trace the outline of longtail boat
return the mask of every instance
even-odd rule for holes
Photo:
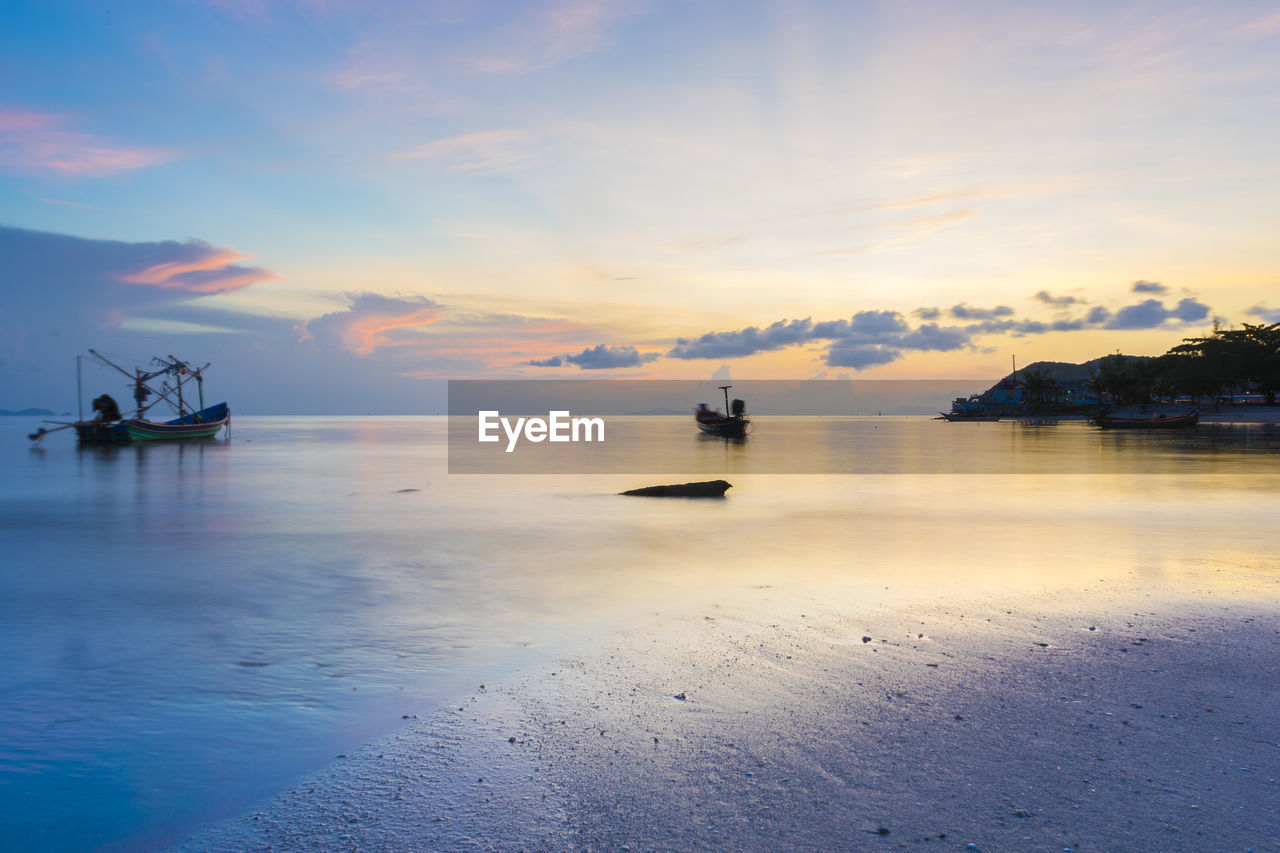
[[[1159,415],[1151,417],[1118,417],[1107,415],[1096,415],[1090,419],[1097,426],[1104,429],[1161,429],[1190,427],[1198,423],[1199,411],[1194,411],[1187,413],[1169,416]]]
[[[90,353],[94,358],[129,378],[133,387],[133,397],[137,407],[126,416],[122,415],[115,400],[104,394],[92,401],[97,416],[89,420],[82,416],[73,422],[45,421],[60,425],[52,429],[41,428],[28,437],[37,442],[49,433],[73,427],[81,444],[110,444],[144,441],[211,438],[230,422],[230,409],[226,402],[205,407],[203,396],[203,371],[209,366],[196,367],[170,356],[166,359],[154,358],[149,369],[135,368],[133,374],[91,349]],[[178,416],[168,420],[153,420],[146,416],[148,411],[160,402],[167,402]],[[184,382],[196,381],[199,408],[192,406],[184,393]],[[79,361],[77,357],[77,392],[79,397]]]
[[[1000,416],[992,414],[954,412],[943,412],[939,411],[940,418],[951,422],[995,422],[1000,420]]]
[[[738,438],[745,436],[750,420],[745,413],[745,403],[739,399],[733,400],[731,406],[727,392],[733,385],[718,386],[724,393],[726,410],[731,413],[727,416],[711,409],[704,402],[695,409],[695,421],[698,427],[703,433],[719,437]]]
[[[209,438],[215,436],[230,419],[230,409],[224,402],[164,423],[159,423],[141,420],[133,420],[126,422],[130,438],[135,441],[152,440]]]

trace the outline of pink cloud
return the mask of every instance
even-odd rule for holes
[[[63,129],[68,121],[68,117],[58,114],[25,112],[0,108],[0,170],[23,173],[53,173],[58,175],[103,177],[165,163],[176,159],[176,153],[167,149],[135,147],[118,147],[97,136]]]
[[[199,294],[213,294],[231,292],[262,281],[278,280],[279,276],[269,270],[235,265],[234,261],[245,260],[248,256],[226,249],[222,249],[198,242],[188,244],[200,253],[194,258],[155,264],[133,272],[115,274],[113,278],[124,283]]]
[[[392,155],[395,160],[437,159],[449,162],[451,170],[489,174],[516,171],[529,165],[530,155],[518,145],[530,136],[526,131],[511,129],[496,129],[434,140],[412,150]]]
[[[436,328],[435,332],[417,344],[423,355],[446,358],[456,362],[468,362],[485,369],[513,369],[524,374],[531,359],[551,352],[586,348],[603,333],[599,327],[564,318],[525,317],[510,315],[494,315],[483,317],[468,317],[461,315]],[[418,378],[438,378],[445,374],[433,369],[419,369],[401,374]]]
[[[1261,17],[1239,26],[1234,30],[1238,34],[1259,38],[1264,38],[1280,33],[1280,12],[1272,12]]]
[[[474,369],[526,366],[529,359],[552,350],[579,349],[602,334],[598,328],[567,319],[469,313],[449,310],[444,305],[421,296],[387,296],[372,292],[348,294],[349,305],[295,327],[300,343],[327,349],[340,347],[357,356],[386,358],[388,364],[404,366],[401,375],[421,377],[437,376],[441,364],[454,373],[462,363]]]
[[[444,318],[444,307],[423,297],[391,297],[369,292],[349,296],[352,304],[345,310],[324,315],[309,321],[297,329],[300,334],[300,342],[313,342],[321,345],[336,342],[358,356],[367,356],[384,347],[408,346],[412,342],[395,338],[388,334],[397,330],[424,327]]]
[[[0,110],[0,134],[43,131],[52,129],[63,117],[56,114],[29,113],[11,112]]]
[[[504,74],[535,71],[555,66],[579,57],[603,50],[609,42],[609,31],[621,17],[631,13],[630,4],[609,2],[602,0],[561,0],[546,6],[539,6],[498,34],[497,42],[473,56],[469,63],[472,68],[483,73]]]
[[[424,307],[402,315],[386,314],[371,314],[354,319],[348,327],[343,337],[343,344],[358,355],[369,355],[378,347],[400,345],[385,334],[396,329],[421,327],[436,322],[442,318],[442,311],[437,307]]]

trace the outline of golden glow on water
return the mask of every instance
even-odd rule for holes
[[[763,586],[798,600],[817,598],[858,607],[902,596],[1043,593],[1071,596],[1104,583],[1145,594],[1192,599],[1203,594],[1263,597],[1274,595],[1280,542],[1271,522],[1280,506],[1276,427],[1205,425],[1194,431],[1111,433],[1081,422],[949,424],[922,418],[761,418],[746,442],[708,441],[677,419],[675,452],[692,473],[448,477],[445,487],[465,501],[482,492],[509,518],[526,518],[525,549],[500,538],[488,540],[493,561],[534,561],[557,598],[586,600],[594,612],[621,612],[725,600]],[[641,485],[724,476],[735,485],[724,501],[617,499],[612,493]],[[759,471],[843,467],[861,474],[779,475]],[[562,544],[549,568],[541,540],[551,529]],[[642,458],[657,471],[673,467],[655,454]]]
[[[833,419],[761,419],[757,433],[741,444],[685,436],[698,458],[697,478],[724,476],[735,484],[724,501],[618,500],[611,493],[640,485],[681,481],[678,475],[449,477],[447,487],[462,494],[480,488],[502,506],[525,503],[528,523],[545,533],[549,523],[571,547],[556,554],[557,569],[541,568],[559,597],[574,598],[591,588],[596,610],[659,608],[749,596],[752,589],[768,585],[777,595],[845,602],[851,609],[905,596],[1009,595],[1023,593],[1083,594],[1100,583],[1166,597],[1214,595],[1266,597],[1274,594],[1280,541],[1270,522],[1279,506],[1274,427],[1203,428],[1191,435],[1105,433],[1079,421],[1056,424],[948,424],[922,419],[861,419],[862,436],[875,428],[875,443],[849,440]],[[783,476],[749,472],[774,464],[784,454],[795,467],[850,464],[876,473]],[[522,559],[495,541],[494,560]],[[987,473],[1015,467],[1032,474]],[[851,462],[833,454],[868,454]],[[529,552],[536,561],[546,555],[535,546]]]

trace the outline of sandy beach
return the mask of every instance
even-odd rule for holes
[[[755,605],[655,615],[650,623],[548,670],[478,688],[457,706],[407,723],[400,733],[349,754],[254,811],[184,842],[181,850],[879,850],[1280,850],[1280,679],[1280,614],[1264,594],[1170,600],[1136,587],[1102,583],[1073,595],[927,601],[858,611],[758,588]]]

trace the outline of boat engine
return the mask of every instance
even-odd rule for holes
[[[731,406],[731,414],[735,417],[740,417],[744,415],[745,411],[745,402],[740,399],[733,399]]]

